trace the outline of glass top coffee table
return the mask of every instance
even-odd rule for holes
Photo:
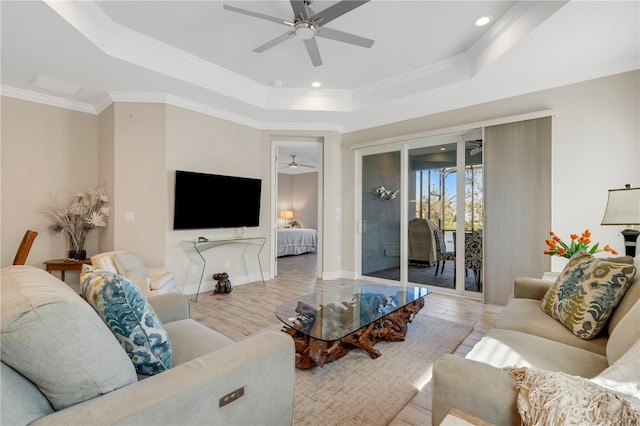
[[[403,341],[407,332],[408,324],[424,305],[424,297],[431,293],[429,289],[416,286],[398,286],[357,283],[351,286],[330,289],[292,299],[276,307],[276,315],[285,325],[283,330],[294,338],[296,349],[296,367],[304,369],[334,361],[355,348],[364,350],[374,359],[382,354],[372,346],[381,341]]]

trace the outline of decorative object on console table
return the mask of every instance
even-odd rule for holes
[[[627,183],[624,189],[613,189],[609,190],[607,206],[601,225],[618,225],[627,226],[640,225],[640,188],[633,188]],[[626,229],[621,232],[624,238],[626,255],[635,257],[638,237],[640,235],[640,231],[636,229]]]
[[[62,233],[67,239],[69,248],[68,255],[69,259],[82,260],[86,259],[85,242],[87,236],[95,227],[107,227],[107,219],[110,214],[109,199],[104,186],[99,186],[86,192],[77,192],[66,205],[56,201],[47,209],[40,211],[52,221],[49,227],[50,232],[55,234]]]
[[[279,216],[285,219],[285,228],[289,228],[290,226],[289,222],[293,217],[293,211],[281,211]]]

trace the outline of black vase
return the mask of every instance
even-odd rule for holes
[[[71,259],[78,260],[82,260],[86,259],[86,250],[69,250],[68,254],[68,258]]]

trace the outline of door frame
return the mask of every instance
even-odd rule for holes
[[[324,222],[323,207],[323,178],[324,174],[323,147],[323,142],[317,141],[309,141],[307,137],[300,137],[300,141],[295,139],[289,140],[278,138],[272,138],[271,143],[271,198],[270,219],[271,255],[269,260],[270,264],[270,278],[275,278],[277,275],[277,242],[278,208],[278,148],[283,147],[316,147],[318,151],[318,165],[317,212],[318,232],[317,261],[316,276],[321,279],[323,270],[322,264],[324,241],[323,242],[322,231]]]

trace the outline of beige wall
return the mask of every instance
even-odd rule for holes
[[[247,236],[269,236],[269,207],[270,170],[263,167],[263,156],[269,156],[269,146],[262,147],[259,130],[206,115],[171,106],[166,106],[166,163],[164,173],[165,188],[167,201],[163,207],[168,219],[163,228],[166,233],[165,256],[167,260],[167,268],[176,272],[176,276],[181,286],[189,265],[189,260],[181,247],[181,242],[185,240],[196,240],[200,235],[210,239],[220,239],[237,236],[241,229],[184,230],[172,231],[174,194],[175,170],[182,170],[262,179],[262,187],[260,227],[246,229]],[[231,277],[246,275],[242,258],[241,247],[220,247],[206,252],[207,267],[206,274],[225,271],[225,260],[231,264],[227,271]],[[268,265],[268,247],[264,248],[261,259],[262,265]],[[215,192],[203,192],[202,197],[216,197]],[[220,208],[234,208],[225,204],[224,200],[220,200]],[[211,277],[206,275],[205,280],[211,281]],[[269,272],[265,267],[265,275]],[[188,281],[194,278],[189,276]]]
[[[1,266],[11,265],[17,248],[26,229],[32,229],[39,232],[26,263],[41,268],[44,260],[64,258],[67,254],[66,240],[59,234],[51,235],[48,231],[49,221],[37,211],[48,207],[52,199],[57,199],[66,203],[75,193],[94,187],[100,183],[98,176],[98,117],[93,115],[2,96],[2,112],[1,147],[2,151],[1,176],[2,209],[1,213],[2,245]],[[88,254],[96,253],[98,236],[95,232],[88,237],[86,247]],[[67,274],[67,281],[73,279],[74,273]]]
[[[289,210],[294,212],[294,219],[301,223],[306,228],[317,229],[318,223],[318,172],[289,175],[291,174],[278,173],[278,212],[285,210]],[[284,226],[284,219],[278,219],[278,226]]]
[[[3,97],[2,101],[1,158],[1,218],[2,266],[10,264],[25,228],[33,228],[40,233],[27,263],[40,266],[44,260],[66,255],[63,238],[47,233],[47,220],[35,211],[47,205],[50,195],[65,199],[74,193],[105,182],[114,200],[113,226],[100,238],[100,251],[127,245],[139,247],[148,262],[163,261],[182,281],[189,261],[180,247],[180,241],[195,238],[204,233],[172,230],[173,172],[179,169],[263,178],[261,226],[248,232],[255,235],[270,236],[271,141],[292,139],[299,136],[322,141],[323,174],[321,178],[322,194],[319,207],[324,219],[317,224],[326,257],[318,256],[325,279],[353,275],[354,207],[354,156],[350,148],[352,144],[394,137],[551,108],[555,112],[552,157],[552,223],[556,232],[564,236],[590,227],[594,239],[623,250],[619,227],[600,227],[608,189],[622,187],[626,182],[640,187],[639,71],[628,73],[438,114],[342,135],[332,132],[263,131],[168,105],[138,104],[114,104],[99,116]],[[93,234],[86,245],[90,255],[98,251],[98,234]],[[261,256],[267,274],[271,249],[269,241]],[[223,237],[237,231],[218,230],[205,233],[210,237]],[[134,211],[134,223],[124,223],[124,211]],[[228,254],[224,253],[210,262],[217,269]],[[554,259],[553,270],[561,267],[562,259]]]
[[[162,104],[134,103],[116,103],[114,107],[113,138],[114,172],[113,178],[114,190],[113,216],[111,230],[113,234],[113,250],[129,250],[138,253],[145,263],[150,266],[165,265],[165,228],[167,221],[167,204],[165,170],[165,116],[166,106]],[[133,221],[125,220],[125,212],[133,213]]]
[[[346,184],[343,199],[345,220],[344,233],[344,269],[349,276],[354,271],[354,197],[352,183],[356,178],[353,171],[354,153],[349,147],[354,144],[430,131],[548,109],[554,110],[554,122],[552,148],[552,225],[556,233],[566,237],[571,233],[577,233],[589,228],[592,232],[592,240],[610,245],[623,252],[623,241],[619,233],[622,227],[604,227],[600,225],[606,204],[608,188],[622,188],[626,182],[640,187],[640,97],[640,71],[634,71],[622,74],[497,101],[346,134],[343,137],[343,171]],[[553,258],[552,270],[560,270],[565,263],[562,258]],[[546,236],[541,234],[539,244],[542,252]],[[514,245],[526,243],[515,239],[505,243]]]

